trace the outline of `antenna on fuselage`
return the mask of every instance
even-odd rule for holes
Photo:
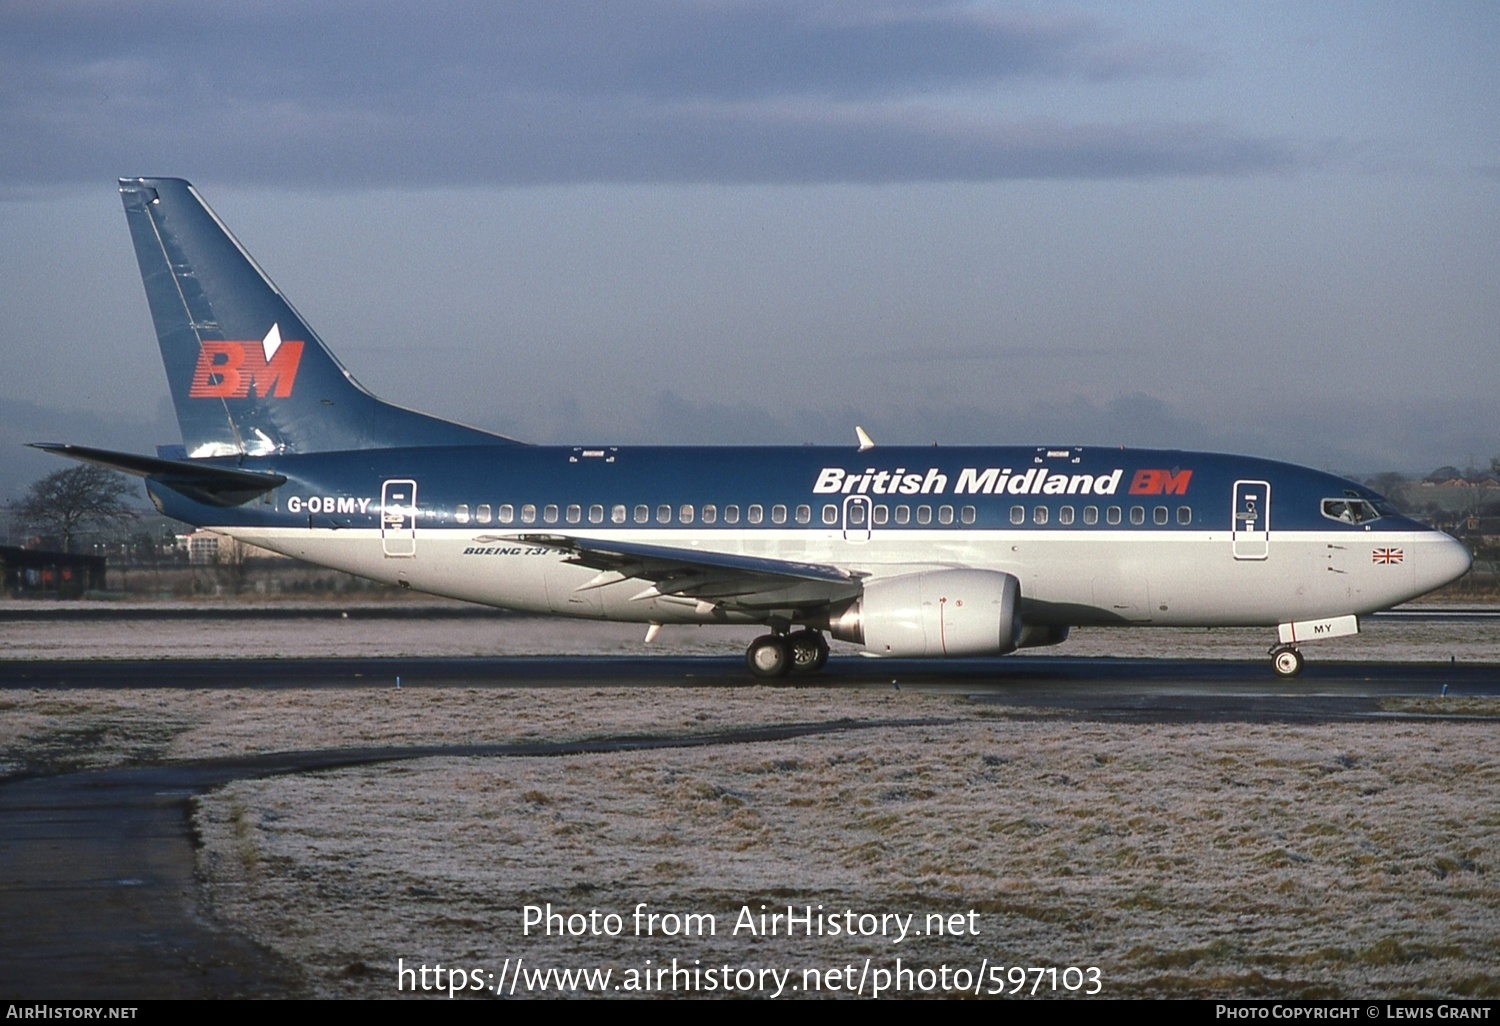
[[[875,447],[875,443],[862,426],[856,425],[855,429],[857,438],[859,445],[858,451],[863,452],[867,451]]]

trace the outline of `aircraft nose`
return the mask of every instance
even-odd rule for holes
[[[1421,557],[1416,571],[1424,591],[1438,588],[1463,576],[1472,567],[1473,557],[1463,543],[1441,531],[1433,531],[1425,538],[1419,549]]]

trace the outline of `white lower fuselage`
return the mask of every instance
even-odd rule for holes
[[[1450,579],[1462,549],[1437,532],[1285,532],[1274,535],[1257,558],[1237,557],[1228,531],[1095,531],[1082,538],[1074,531],[927,531],[905,529],[851,543],[839,530],[605,530],[569,529],[570,536],[634,540],[692,551],[732,553],[801,562],[835,564],[872,579],[956,567],[1002,571],[1018,578],[1027,623],[1060,625],[1259,626],[1382,610]],[[642,595],[643,581],[631,579],[589,588],[597,571],[571,564],[554,550],[503,539],[511,530],[448,527],[417,531],[406,551],[392,555],[377,529],[237,528],[215,529],[253,545],[367,578],[438,595],[520,611],[633,622],[690,623],[762,622],[756,615],[721,611],[693,599]],[[1374,551],[1395,546],[1403,551],[1399,562],[1376,560]]]

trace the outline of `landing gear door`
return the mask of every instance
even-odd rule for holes
[[[1240,560],[1263,560],[1268,557],[1269,535],[1270,487],[1266,481],[1239,480],[1235,482],[1234,487],[1231,536],[1234,558]]]
[[[417,506],[416,501],[417,482],[410,479],[392,479],[384,482],[382,488],[381,515],[381,535],[384,555],[391,558],[414,557],[415,553]]]

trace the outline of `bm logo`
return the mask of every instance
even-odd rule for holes
[[[278,324],[274,324],[261,342],[203,340],[188,395],[195,398],[246,398],[253,392],[258,397],[287,397],[291,395],[303,348],[303,341],[282,341]]]
[[[1130,495],[1186,495],[1193,470],[1139,469],[1134,475],[1129,490]]]

